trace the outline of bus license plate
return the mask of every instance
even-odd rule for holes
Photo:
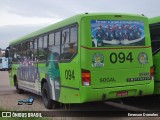
[[[122,96],[127,96],[128,95],[128,91],[120,91],[119,93],[118,91],[116,95],[121,97]]]

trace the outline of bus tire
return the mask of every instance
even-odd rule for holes
[[[18,94],[22,94],[24,91],[18,87],[18,82],[19,81],[15,80],[15,86]]]
[[[43,102],[46,108],[49,109],[53,108],[54,109],[60,107],[60,103],[51,99],[51,96],[48,84],[46,81],[44,84],[43,82],[42,91],[42,96]]]
[[[43,102],[45,106],[47,109],[51,109],[53,105],[53,101],[49,98],[51,98],[50,95],[49,87],[46,81],[44,84],[43,82],[42,91],[42,96]]]

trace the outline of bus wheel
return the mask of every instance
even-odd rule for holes
[[[47,82],[45,82],[42,87],[42,96],[43,102],[46,108],[51,109],[53,104],[53,101],[49,98],[51,98],[50,95],[49,87],[48,86]]]
[[[42,90],[42,97],[45,107],[49,109],[53,108],[54,109],[59,107],[60,106],[59,102],[55,101],[52,100],[50,94],[49,87],[46,81],[43,85]]]
[[[18,94],[22,94],[24,91],[18,87],[18,82],[19,81],[15,80],[15,86]]]

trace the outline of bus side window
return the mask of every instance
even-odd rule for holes
[[[31,57],[30,56],[30,42],[28,40],[26,43],[27,47],[26,45],[27,49],[26,47],[26,56],[28,61],[30,61]]]
[[[34,40],[34,44],[33,57],[33,61],[36,61],[38,56],[38,40],[36,39]]]
[[[17,61],[17,45],[14,45],[14,51],[13,56],[15,64]]]
[[[61,47],[62,45],[61,50],[62,51],[61,60],[64,61],[69,60],[76,54],[77,50],[77,27],[73,26],[75,27],[71,27],[70,29],[63,30],[62,35],[62,42]]]
[[[57,33],[51,33],[49,36],[48,52],[47,59],[47,66],[48,66],[51,59],[51,53],[53,56],[53,58],[55,53],[57,57],[58,55],[59,56],[60,56],[60,40],[61,36],[60,32],[55,32]],[[59,62],[59,58],[60,57],[58,57],[58,59],[54,60],[54,62]]]
[[[34,47],[34,40],[31,40],[30,42],[30,46],[29,53],[30,61],[34,62],[33,61],[33,57]]]
[[[22,44],[20,48],[19,47],[20,52],[18,53],[18,57],[20,57],[20,61],[24,61],[22,62],[27,61],[28,61],[29,57],[29,44],[31,44],[27,41],[23,43]],[[22,49],[22,53],[21,51]]]
[[[54,36],[55,38],[54,33],[50,33],[52,34],[49,34],[49,41],[48,48],[51,53],[52,51],[52,49],[54,45]]]
[[[53,46],[53,53],[57,53],[57,56],[61,55],[60,54],[60,44],[61,36],[61,32],[56,32],[55,35],[55,46]],[[58,60],[59,62],[59,59]]]
[[[68,29],[64,29],[62,32],[62,36],[61,49],[62,54],[61,55],[61,60],[64,60],[69,59],[69,55],[68,57],[69,53],[69,27]]]
[[[43,45],[43,41],[44,43],[43,37],[39,37],[38,41],[38,45],[39,57],[39,61],[43,61],[45,59],[44,56]]]
[[[70,31],[70,52],[73,56],[77,51],[77,27],[72,27]]]

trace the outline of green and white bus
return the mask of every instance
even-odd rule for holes
[[[55,108],[61,103],[81,103],[95,101],[105,101],[111,99],[126,97],[147,95],[152,94],[154,90],[153,67],[151,44],[149,30],[148,19],[145,17],[140,15],[120,14],[91,13],[91,14],[86,13],[74,16],[25,36],[10,43],[10,55],[12,58],[12,69],[10,73],[10,80],[12,84],[16,86],[18,93],[22,93],[24,90],[32,92],[42,96],[46,108]]]
[[[160,16],[152,18],[149,19],[150,28],[150,32],[152,45],[153,59],[153,63],[155,67],[155,72],[154,76],[155,80],[155,89],[154,93],[156,94],[160,94],[160,75],[157,73],[160,73],[160,61],[159,63],[160,57]]]

